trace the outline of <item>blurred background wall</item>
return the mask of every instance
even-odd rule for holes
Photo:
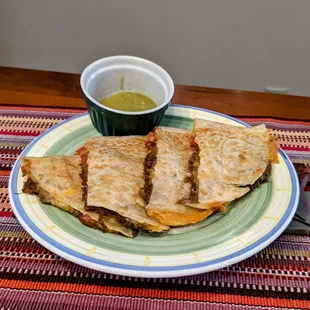
[[[153,0],[0,0],[0,65],[68,72],[79,72],[92,61],[105,56],[119,54],[127,54],[141,56],[157,62],[169,71],[176,83],[200,85],[213,87],[242,89],[264,91],[265,86],[279,86],[287,88],[289,94],[310,95],[310,0]]]

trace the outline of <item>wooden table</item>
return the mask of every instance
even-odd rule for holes
[[[212,110],[231,115],[246,116],[272,116],[281,118],[304,119],[310,119],[310,97],[283,95],[244,91],[180,85],[176,85],[173,103],[196,106]],[[80,89],[79,81],[80,75],[76,74],[64,73],[23,69],[0,67],[0,104],[15,104],[63,107],[85,108],[85,104]]]

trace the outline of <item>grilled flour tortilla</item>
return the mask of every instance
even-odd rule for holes
[[[123,235],[129,237],[134,237],[135,233],[132,229],[128,228],[115,218],[114,214],[110,213],[98,213],[85,211],[82,197],[81,160],[80,156],[54,156],[50,157],[25,157],[21,158],[21,167],[23,174],[27,176],[26,180],[23,187],[23,192],[29,194],[38,194],[40,200],[44,203],[49,203],[61,209],[70,213],[79,219],[85,225],[107,232],[111,232]]]
[[[193,133],[180,129],[164,127],[157,127],[146,137],[102,137],[88,138],[84,147],[77,151],[78,156],[57,156],[38,158],[22,158],[22,171],[27,178],[23,188],[23,193],[38,194],[42,202],[50,203],[76,216],[84,224],[101,230],[120,234],[130,237],[135,236],[137,229],[153,232],[163,232],[169,230],[170,226],[181,226],[202,221],[212,213],[225,210],[228,204],[268,180],[272,164],[278,162],[277,153],[277,146],[264,125],[247,128],[195,119]]]
[[[200,164],[198,170],[199,193],[197,203],[188,203],[193,207],[203,209],[210,209],[219,206],[223,209],[231,201],[242,196],[262,183],[266,181],[271,170],[271,165],[278,162],[277,152],[277,146],[264,125],[252,127],[241,127],[217,123],[200,119],[195,119],[194,124],[194,129],[195,141],[199,147]]]
[[[86,186],[87,194],[85,195],[86,201],[86,208],[89,210],[104,208],[116,212],[126,220],[126,225],[131,225],[136,228],[152,232],[160,232],[168,230],[168,226],[162,224],[155,219],[147,215],[144,208],[136,203],[138,197],[139,189],[143,180],[143,165],[146,154],[145,142],[145,138],[141,137],[97,137],[95,138],[88,138],[85,147],[85,151],[87,155],[87,188]]]
[[[191,144],[191,133],[181,129],[162,127],[157,127],[153,132],[148,135],[147,143],[148,153],[145,159],[144,168],[144,184],[140,191],[140,195],[138,202],[142,205],[146,205],[145,208],[148,215],[157,219],[163,224],[170,226],[180,226],[198,222],[204,219],[212,213],[212,210],[199,210],[187,206],[182,203],[183,200],[187,200],[191,198],[194,202],[198,192],[197,184],[194,183],[191,177],[193,173],[194,166],[199,164],[195,157]]]

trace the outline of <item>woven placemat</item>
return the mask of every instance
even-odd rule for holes
[[[117,276],[94,271],[80,266],[63,259],[47,250],[31,238],[13,216],[8,197],[8,181],[11,168],[20,152],[37,136],[60,121],[86,111],[78,109],[47,108],[14,106],[0,106],[0,272],[0,309],[177,309],[310,309],[309,293],[310,289],[310,236],[284,234],[264,250],[243,262],[209,273],[188,277],[165,279],[145,279]],[[295,164],[310,164],[310,122],[277,119],[268,117],[262,118],[238,118],[253,125],[265,123],[279,139],[281,147],[285,150]]]

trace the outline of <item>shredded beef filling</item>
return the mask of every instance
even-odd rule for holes
[[[78,216],[77,216],[80,221],[85,225],[91,227],[95,229],[99,229],[104,232],[105,232],[104,228],[99,225],[97,221],[93,219],[87,214],[82,214],[82,213]]]
[[[91,208],[88,208],[87,205],[87,190],[88,172],[88,163],[87,165],[88,157],[88,151],[86,147],[84,146],[76,151],[76,155],[77,154],[81,156],[81,164],[82,172],[81,176],[82,182],[82,190],[83,194],[82,199],[84,203],[84,206],[85,210],[91,210]]]
[[[103,228],[100,230],[105,229],[106,232],[111,232],[118,233],[114,231],[110,231],[104,224],[103,216],[110,216],[111,218],[113,217],[122,225],[133,230],[133,236],[134,238],[137,234],[136,228],[135,225],[133,225],[132,221],[122,216],[116,212],[109,210],[108,210],[104,208],[100,208],[99,211],[99,225]]]
[[[198,169],[200,164],[199,148],[196,142],[192,139],[190,145],[191,143],[191,154],[189,158],[187,175],[184,180],[185,183],[189,183],[190,185],[190,193],[189,197],[187,197],[179,201],[179,203],[183,203],[186,204],[187,202],[194,203],[198,203],[199,191]]]
[[[189,199],[191,203],[198,203],[199,187],[198,173],[198,169],[200,164],[199,147],[195,142],[191,147],[191,155],[189,159],[188,172],[189,170],[189,176],[187,181],[191,184],[190,193],[190,197]]]
[[[81,176],[82,180],[82,199],[84,203],[84,207],[87,211],[87,192],[88,188],[87,187],[88,169],[88,165],[86,164],[82,164],[82,172]]]
[[[154,173],[154,169],[156,164],[157,158],[158,149],[157,148],[156,142],[150,141],[148,141],[146,145],[148,150],[148,152],[145,158],[144,163],[144,169],[143,173],[144,185],[142,189],[140,190],[139,195],[145,202],[147,205],[149,202],[153,187],[152,180]]]
[[[268,182],[271,171],[272,166],[269,162],[264,172],[259,179],[258,178],[254,184],[245,186],[245,187],[249,187],[251,191],[263,184]]]
[[[31,178],[27,177],[26,183],[25,181],[22,189],[23,193],[30,194],[37,194],[38,192],[37,186],[35,182],[33,182]]]
[[[42,203],[49,203],[51,202],[51,198],[49,193],[36,184],[30,177],[28,177],[26,182],[24,183],[22,191],[27,194],[38,194],[39,198]]]
[[[99,220],[100,222],[102,219],[102,215],[109,215],[113,216],[117,219],[119,223],[128,228],[133,229],[137,228],[136,222],[128,218],[124,217],[118,213],[104,208],[104,207],[91,206],[87,206],[87,211],[91,211],[98,212],[101,217]]]
[[[115,212],[101,207],[96,209],[99,210],[100,217],[102,217],[103,214],[108,215],[110,215],[116,218],[119,223],[124,226],[133,230],[134,230],[135,233],[137,233],[137,230],[144,231],[146,231],[143,224],[140,223],[134,220],[123,216],[116,212]],[[99,218],[99,220],[100,222],[102,218]]]
[[[123,225],[129,228],[134,228],[132,224],[130,223],[129,223],[128,219],[127,219],[119,214],[119,213],[109,210],[108,210],[104,208],[98,208],[100,217],[99,220],[102,220],[103,215],[109,216],[113,216],[114,217]]]

